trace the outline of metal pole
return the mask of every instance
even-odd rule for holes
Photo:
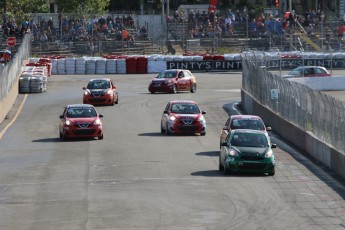
[[[3,16],[4,24],[6,24],[6,13],[7,5],[6,0],[4,0],[4,15]]]
[[[322,35],[321,40],[321,48],[323,52],[324,50],[324,32],[323,28],[324,20],[324,15],[322,11],[321,20],[321,37]]]

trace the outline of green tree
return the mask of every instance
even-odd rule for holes
[[[61,0],[57,0],[56,3],[58,7],[58,12],[71,13],[83,15],[92,14],[101,14],[107,11],[109,6],[110,0]]]
[[[9,20],[14,19],[18,22],[20,22],[24,20],[28,20],[32,19],[34,14],[37,13],[44,13],[49,12],[49,5],[47,0],[21,0],[11,1],[7,0],[6,3],[6,20]],[[1,10],[2,15],[4,15],[5,4],[4,6],[5,1],[3,0],[2,3],[3,8]]]

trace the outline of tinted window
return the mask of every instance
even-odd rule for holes
[[[176,71],[166,71],[161,73],[155,78],[172,78],[176,77]]]
[[[233,146],[252,147],[268,147],[268,142],[267,138],[264,134],[250,133],[235,133],[231,138],[230,142]]]
[[[110,84],[109,81],[90,81],[88,84],[87,88],[90,89],[106,89],[110,88]]]
[[[255,119],[233,119],[230,126],[232,130],[233,129],[248,129],[261,130],[265,130],[265,127],[263,122],[261,121],[263,120]]]
[[[188,103],[184,104],[180,103],[175,103],[177,104],[173,104],[171,108],[171,112],[175,113],[184,114],[197,114],[201,112],[196,104]]]
[[[66,116],[70,118],[90,117],[96,117],[97,115],[97,114],[94,108],[90,107],[71,107],[67,109]]]

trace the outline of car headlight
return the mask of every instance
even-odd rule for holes
[[[86,91],[84,93],[85,96],[89,95],[89,93],[90,92]]]
[[[101,123],[100,119],[96,119],[94,122],[94,125],[100,125]]]
[[[170,115],[169,120],[174,121],[177,119],[175,116],[171,116]]]
[[[73,124],[72,123],[70,120],[66,120],[65,123],[68,127],[69,126]]]
[[[164,83],[166,84],[170,84],[171,82],[171,80],[165,80]]]
[[[112,93],[112,89],[111,91],[110,89],[106,91],[106,94],[111,95]]]
[[[239,155],[238,152],[232,149],[228,152],[228,155],[234,157]]]
[[[265,155],[266,158],[270,158],[273,157],[273,151],[271,150],[269,150]]]
[[[205,120],[204,116],[201,115],[198,119],[199,122],[205,121]]]

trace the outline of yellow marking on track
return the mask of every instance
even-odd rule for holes
[[[28,96],[29,95],[25,94],[24,98],[21,103],[15,115],[8,125],[6,125],[6,126],[2,131],[1,129],[0,136],[0,141],[7,130],[15,121],[19,115],[19,114],[21,111],[25,103]]]

